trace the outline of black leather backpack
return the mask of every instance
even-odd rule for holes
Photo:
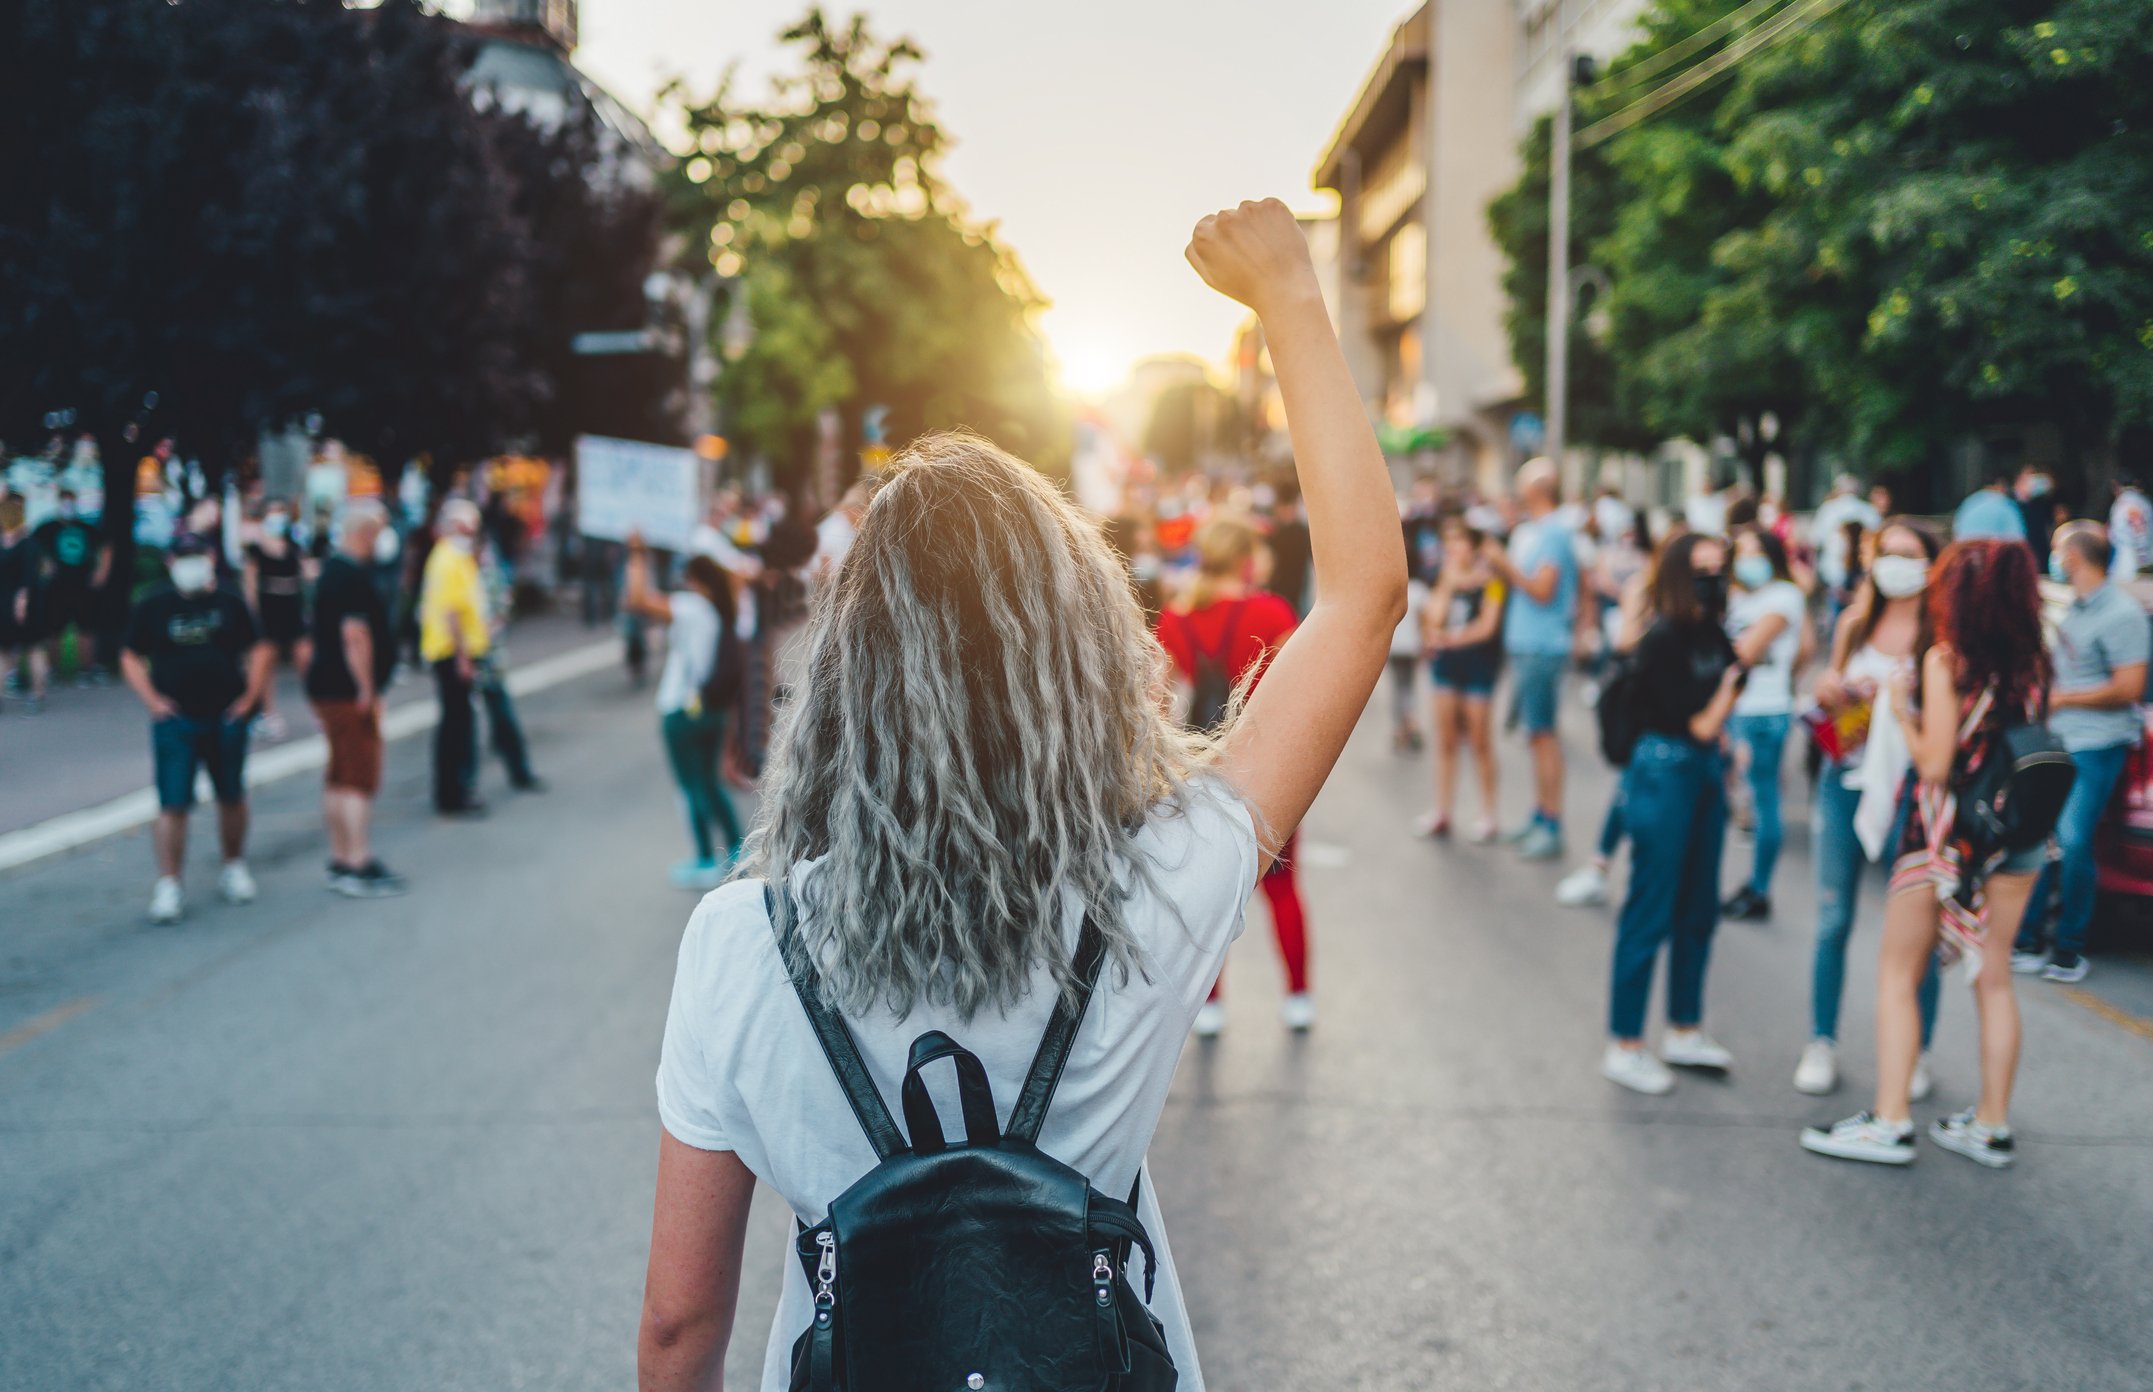
[[[1000,1130],[989,1081],[978,1058],[939,1030],[923,1033],[913,1043],[900,1097],[911,1144],[899,1133],[845,1023],[822,1003],[818,973],[794,933],[781,929],[779,945],[793,988],[879,1164],[833,1201],[822,1224],[801,1227],[795,1244],[814,1298],[814,1320],[793,1347],[792,1392],[1172,1392],[1177,1378],[1160,1325],[1147,1308],[1157,1259],[1133,1205],[1100,1194],[1081,1173],[1036,1149],[1036,1139],[1105,958],[1103,941],[1087,919],[1074,964],[1082,987],[1058,1003],[1004,1131]],[[947,1141],[921,1072],[944,1058],[954,1062],[966,1132],[961,1145]],[[1127,1262],[1137,1247],[1146,1254],[1145,1296],[1139,1301],[1127,1278]]]

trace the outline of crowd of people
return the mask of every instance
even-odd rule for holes
[[[1894,512],[1890,489],[1842,475],[1807,519],[1723,473],[1717,486],[1656,515],[1607,488],[1565,501],[1554,466],[1533,460],[1499,497],[1414,481],[1399,501],[1410,580],[1407,615],[1391,637],[1388,713],[1401,755],[1433,745],[1433,807],[1418,827],[1425,836],[1507,844],[1525,862],[1565,855],[1564,691],[1573,681],[1621,775],[1588,857],[1554,886],[1556,902],[1581,909],[1615,901],[1614,859],[1627,844],[1630,870],[1616,916],[1604,1075],[1654,1096],[1673,1089],[1679,1068],[1731,1069],[1733,1056],[1703,1029],[1712,938],[1721,921],[1769,922],[1793,783],[1806,769],[1816,925],[1808,1042],[1792,1066],[1801,1093],[1827,1095],[1840,1085],[1841,1002],[1864,867],[1883,865],[1890,902],[1879,959],[1878,1094],[1868,1112],[1802,1139],[1820,1153],[1899,1162],[1913,1155],[1907,1108],[1934,1089],[1929,1053],[1944,961],[1966,963],[1983,1038],[1981,1103],[1932,1127],[1936,1143],[1990,1164],[2009,1163],[2008,1098],[2018,1045],[2010,976],[2082,981],[2096,888],[2096,832],[2145,728],[2141,708],[2153,622],[2127,583],[2153,555],[2153,507],[2132,481],[2117,482],[2104,519],[2073,518],[2042,469],[2002,473],[1972,494],[1945,528]],[[1312,598],[1304,522],[1293,485],[1192,479],[1133,501],[1108,527],[1177,676],[1184,718],[1200,729],[1226,721],[1237,685],[1254,686]],[[2072,770],[2069,798],[2030,845],[1968,841],[1956,803],[2022,728],[2043,732]],[[1286,971],[1288,1022],[1312,1024],[1307,924],[1287,845],[1262,883]],[[1531,805],[1505,826],[1499,804],[1500,729],[1523,739]],[[1644,1019],[1657,962],[1667,959],[1666,1030],[1650,1049]],[[1214,1035],[1226,1017],[1215,985],[1195,1031]],[[1723,867],[1730,826],[1750,841],[1741,864]],[[1469,763],[1471,798],[1461,809],[1458,786]]]

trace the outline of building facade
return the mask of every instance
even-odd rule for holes
[[[1487,205],[1519,177],[1519,143],[1533,121],[1556,105],[1568,52],[1608,58],[1630,43],[1644,0],[1426,0],[1396,27],[1319,162],[1313,183],[1338,195],[1336,320],[1363,396],[1391,440],[1436,432],[1445,443],[1416,452],[1454,482],[1496,486],[1519,459],[1511,422],[1528,407],[1504,328],[1503,257],[1488,228]]]

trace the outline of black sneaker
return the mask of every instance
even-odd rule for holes
[[[373,859],[354,874],[360,888],[359,897],[393,897],[405,893],[408,887],[405,881],[399,876],[387,869],[379,859]]]
[[[1759,893],[1749,886],[1745,886],[1724,902],[1722,909],[1723,918],[1735,921],[1763,921],[1771,918],[1771,902],[1768,896]]]
[[[328,863],[327,886],[331,891],[347,897],[364,897],[365,893],[361,878],[362,870],[342,865],[333,860]]]

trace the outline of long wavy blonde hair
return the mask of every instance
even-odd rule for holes
[[[1122,913],[1127,894],[1152,871],[1129,844],[1150,817],[1174,810],[1214,751],[1211,741],[1174,723],[1162,703],[1166,662],[1100,529],[1032,469],[976,435],[939,433],[916,442],[888,468],[838,574],[814,605],[806,672],[780,722],[741,873],[793,887],[778,903],[820,965],[830,1004],[857,1016],[881,1005],[902,1017],[920,1004],[953,1008],[962,1018],[1019,1001],[1042,962],[1063,991],[1074,985],[1062,929],[1072,903],[1097,923],[1117,971],[1143,971],[1143,957]]]

